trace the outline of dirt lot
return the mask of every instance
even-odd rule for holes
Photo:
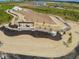
[[[43,38],[39,37],[39,38],[31,36],[33,35],[24,34],[16,36],[9,36],[5,35],[1,30],[0,33],[0,37],[1,39],[0,40],[3,44],[0,49],[0,51],[2,51],[16,54],[31,55],[38,56],[51,57],[55,57],[65,55],[69,53],[77,46],[79,39],[78,40],[79,34],[75,33],[79,31],[79,27],[78,24],[77,24],[74,22],[69,21],[67,22],[71,25],[72,29],[68,32],[67,33],[67,34],[62,37],[62,40],[56,41],[52,39],[48,38],[44,38],[43,36]],[[72,41],[73,39],[72,44],[69,45],[69,47],[65,47],[67,46],[63,45],[63,41],[67,41],[68,36],[69,38],[68,33],[71,32],[72,32],[73,37]]]

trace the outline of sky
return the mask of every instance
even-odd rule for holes
[[[0,0],[0,1],[4,1],[2,0]]]
[[[79,2],[79,0],[55,0],[58,1],[75,1]],[[0,0],[1,1],[6,1],[4,0]]]
[[[11,1],[9,0],[0,0],[1,1]],[[16,1],[18,0],[14,0]]]
[[[56,0],[59,1],[75,1],[79,2],[79,0]]]

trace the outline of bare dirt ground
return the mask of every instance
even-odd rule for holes
[[[43,23],[43,22],[51,24],[55,24],[56,23],[52,20],[51,19],[47,14],[38,13],[28,9],[25,9],[25,11],[20,11],[20,13],[24,15],[24,19],[25,18],[27,22],[36,22]]]
[[[68,54],[69,53],[77,46],[79,39],[79,33],[78,35],[79,29],[79,24],[75,23],[77,22],[68,21],[67,20],[68,24],[73,28],[65,34],[62,38],[62,40],[58,41],[52,40],[54,39],[44,38],[39,37],[41,38],[37,38],[27,34],[23,35],[13,36],[9,36],[5,35],[1,30],[0,33],[0,41],[4,44],[0,47],[0,51],[3,51],[7,53],[7,52],[10,53],[18,54],[29,55],[37,56],[48,57],[57,57]],[[72,34],[73,39],[72,37],[72,42],[70,45],[69,43],[69,47],[66,47],[63,43],[64,40],[66,42],[69,36],[70,31]]]

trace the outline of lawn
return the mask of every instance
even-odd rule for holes
[[[0,24],[7,23],[11,20],[13,16],[10,15],[5,12],[5,10],[10,9],[14,6],[6,5],[4,5],[0,4]]]

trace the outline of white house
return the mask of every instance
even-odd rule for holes
[[[46,2],[36,1],[31,2],[34,4],[32,5],[39,6],[46,6],[48,4]]]

